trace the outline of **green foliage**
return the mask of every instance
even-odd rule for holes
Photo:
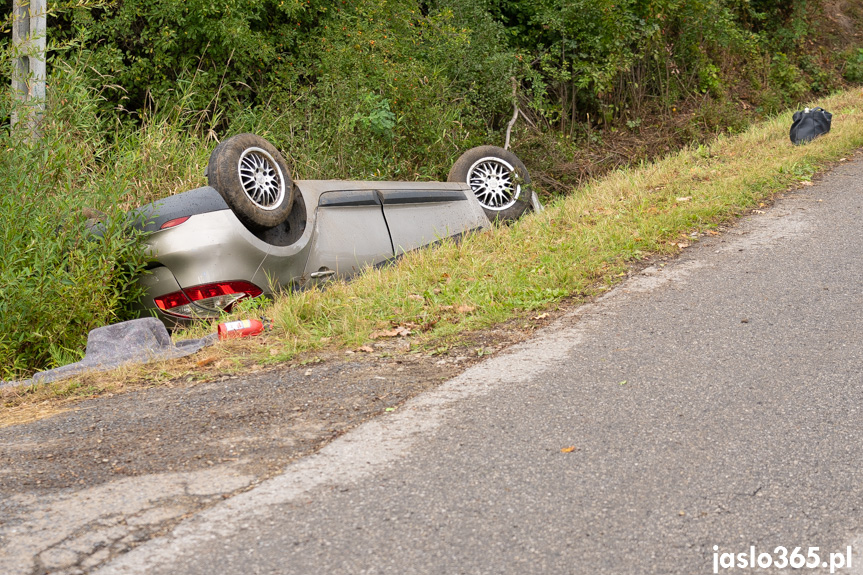
[[[142,200],[139,183],[142,170],[158,168],[162,157],[154,151],[159,148],[170,148],[183,135],[163,129],[105,131],[105,122],[98,117],[102,99],[89,89],[73,66],[56,66],[49,82],[52,89],[39,140],[29,141],[22,132],[3,127],[0,134],[0,283],[0,379],[14,379],[82,357],[89,330],[130,317],[129,305],[140,295],[134,279],[143,271],[147,259],[140,248],[140,233],[129,227],[126,210]],[[8,116],[12,106],[8,87],[0,91],[0,116]],[[187,164],[195,147],[186,142],[171,162]],[[94,209],[105,213],[100,225],[90,218]],[[161,175],[172,181],[179,173],[166,168]],[[129,169],[143,161],[148,168]]]
[[[414,5],[396,0],[380,0],[345,6],[336,14],[316,41],[320,48],[305,66],[290,62],[279,67],[265,96],[265,101],[239,122],[235,119],[230,131],[250,130],[263,125],[267,134],[291,158],[297,177],[342,178],[440,179],[445,176],[453,157],[465,148],[484,141],[487,133],[475,100],[471,98],[475,84],[454,79],[448,68],[452,62],[469,65],[470,39],[464,29],[453,26],[454,14],[443,10],[422,16]]]
[[[184,100],[183,107],[203,112],[200,129],[212,129],[219,135],[258,125],[293,155],[301,176],[339,177],[375,174],[416,178],[439,177],[446,163],[464,146],[498,137],[512,113],[512,77],[518,81],[518,102],[544,128],[573,134],[578,123],[614,124],[640,114],[645,104],[669,108],[690,97],[732,98],[742,93],[763,111],[774,111],[811,93],[825,93],[837,85],[837,77],[823,71],[823,62],[805,54],[822,12],[820,0],[438,0],[416,3],[411,0],[235,0],[215,3],[205,0],[128,0],[112,3],[72,3],[70,9],[55,11],[52,37],[85,48],[92,87],[115,86],[105,102],[138,113]]]
[[[844,64],[845,64],[843,75],[846,80],[856,83],[863,83],[863,48],[857,48],[846,55]]]
[[[116,208],[112,209],[110,200],[118,198],[109,187],[112,182],[95,183],[81,173],[80,142],[48,125],[43,140],[28,146],[8,130],[0,134],[0,145],[5,150],[0,159],[0,241],[4,247],[0,261],[0,281],[3,285],[0,307],[0,377],[17,377],[34,369],[52,366],[60,350],[82,352],[88,330],[124,318],[123,307],[137,295],[131,283],[145,262],[137,247],[137,236],[126,229]],[[81,212],[85,206],[106,209],[110,218],[100,237],[91,233]]]
[[[380,136],[390,139],[393,137],[393,129],[396,125],[396,118],[390,109],[390,105],[389,101],[376,94],[368,93],[363,99],[363,103],[367,108],[367,113],[363,113],[359,112],[355,113],[352,119],[353,124]]]
[[[770,69],[770,90],[763,100],[766,112],[774,113],[785,107],[798,103],[808,91],[808,86],[800,69],[792,63],[786,54],[779,52],[772,59]]]
[[[191,103],[195,109],[215,109],[226,105],[233,113],[243,100],[254,99],[267,81],[267,77],[282,60],[306,48],[306,32],[328,19],[333,7],[325,0],[230,0],[218,2],[207,0],[124,0],[102,8],[78,8],[58,15],[56,25],[62,39],[73,40],[93,52],[93,66],[98,73],[112,77],[123,90],[118,97],[125,108],[137,110],[147,105],[149,99],[164,102],[177,97],[185,84],[194,82],[198,89]]]

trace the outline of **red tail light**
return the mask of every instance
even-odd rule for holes
[[[256,297],[262,294],[262,290],[253,284],[245,281],[230,281],[195,286],[176,292],[154,298],[155,303],[159,309],[170,315],[189,319],[198,318],[211,318],[218,317],[220,313],[228,311],[237,302],[245,298]]]
[[[184,216],[167,221],[160,226],[160,230],[162,230],[177,226],[183,223],[188,220],[192,216]]]

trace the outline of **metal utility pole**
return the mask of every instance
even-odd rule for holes
[[[38,137],[38,124],[45,109],[46,71],[46,0],[13,0],[13,30],[14,64],[12,76],[12,89],[19,104],[12,113],[12,126],[19,124],[33,137]]]

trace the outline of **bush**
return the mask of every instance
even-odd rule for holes
[[[846,54],[845,59],[844,78],[850,82],[857,83],[863,83],[863,48],[858,48]]]
[[[186,136],[163,123],[155,123],[142,130],[119,129],[108,132],[96,112],[101,101],[76,72],[76,67],[56,65],[48,83],[52,89],[47,112],[41,124],[41,138],[33,141],[6,126],[0,129],[0,232],[0,343],[0,379],[18,379],[37,371],[81,358],[90,329],[129,318],[129,303],[139,296],[134,280],[143,270],[147,261],[140,247],[140,235],[126,225],[126,211],[133,205],[150,200],[140,188],[139,180],[159,181],[146,171],[160,172],[165,181],[181,185],[189,162],[189,151],[204,147],[190,140],[179,145]],[[85,207],[106,213],[105,224],[100,234],[90,233]],[[0,117],[8,117],[11,110],[9,88],[0,91]],[[178,152],[172,156],[159,151],[172,148]],[[162,187],[157,195],[170,194],[170,188]]]
[[[290,60],[275,67],[263,102],[243,116],[234,117],[229,132],[249,130],[265,133],[291,160],[298,178],[386,179],[444,179],[453,160],[463,149],[486,142],[487,129],[477,106],[481,98],[473,99],[478,77],[453,73],[453,64],[473,69],[482,57],[473,53],[474,44],[466,29],[456,26],[454,14],[445,10],[422,16],[413,4],[397,0],[382,0],[344,6],[312,42],[321,47],[304,62]],[[504,64],[500,80],[508,87],[511,73]]]
[[[233,113],[245,107],[240,102],[255,101],[273,68],[288,54],[296,53],[307,39],[308,32],[317,28],[335,10],[327,0],[298,1],[268,0],[125,0],[121,2],[86,4],[74,9],[56,13],[52,28],[60,39],[80,44],[92,52],[92,62],[96,73],[110,76],[122,89],[113,99],[131,111],[142,110],[152,101],[161,102],[178,99],[185,91],[184,86],[193,83],[198,87],[190,103],[193,108],[201,110],[227,108]]]

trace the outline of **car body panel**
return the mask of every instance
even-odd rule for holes
[[[364,267],[392,259],[394,254],[390,237],[380,204],[372,205],[329,205],[319,206],[316,211],[313,246],[306,264],[304,277],[317,280],[311,276],[316,273],[336,272],[320,276],[320,280],[324,281],[333,277],[349,277],[358,273]],[[331,192],[322,197],[337,193]]]
[[[229,209],[203,214],[193,215],[184,223],[176,227],[152,234],[150,242],[151,249],[158,262],[171,270],[181,286],[186,287],[237,278],[247,278],[254,283],[258,278],[268,245],[254,237],[236,218]]]
[[[144,289],[145,294],[138,303],[137,308],[140,313],[150,313],[156,316],[164,323],[170,327],[177,323],[171,317],[160,310],[155,304],[152,298],[161,295],[172,293],[180,290],[180,286],[171,272],[167,267],[159,265],[150,269],[138,278],[138,285]]]
[[[383,210],[396,256],[451,236],[482,228],[481,222],[486,219],[479,203],[471,203],[468,199],[468,193],[461,189],[447,190],[422,190],[394,190],[381,192]],[[476,224],[476,228],[470,228],[470,224]]]
[[[200,188],[142,207],[135,214],[145,221],[141,225],[151,233],[147,240],[147,248],[155,261],[153,269],[139,281],[147,292],[141,303],[141,309],[156,309],[153,298],[197,285],[238,280],[250,281],[269,295],[280,289],[303,289],[336,277],[349,278],[370,265],[379,265],[403,253],[449,237],[490,227],[489,221],[467,184],[428,182],[356,182],[336,180],[300,180],[295,182],[298,214],[291,229],[278,236],[289,240],[274,240],[276,231],[253,232],[246,228],[211,187]],[[158,226],[185,215],[191,216],[184,223],[162,230]],[[184,323],[160,312],[156,315],[168,323]]]
[[[229,209],[228,205],[219,193],[213,187],[205,186],[161,199],[133,211],[131,215],[133,219],[140,221],[143,231],[154,232],[159,231],[162,225],[172,219],[186,215],[211,213],[217,211]]]

